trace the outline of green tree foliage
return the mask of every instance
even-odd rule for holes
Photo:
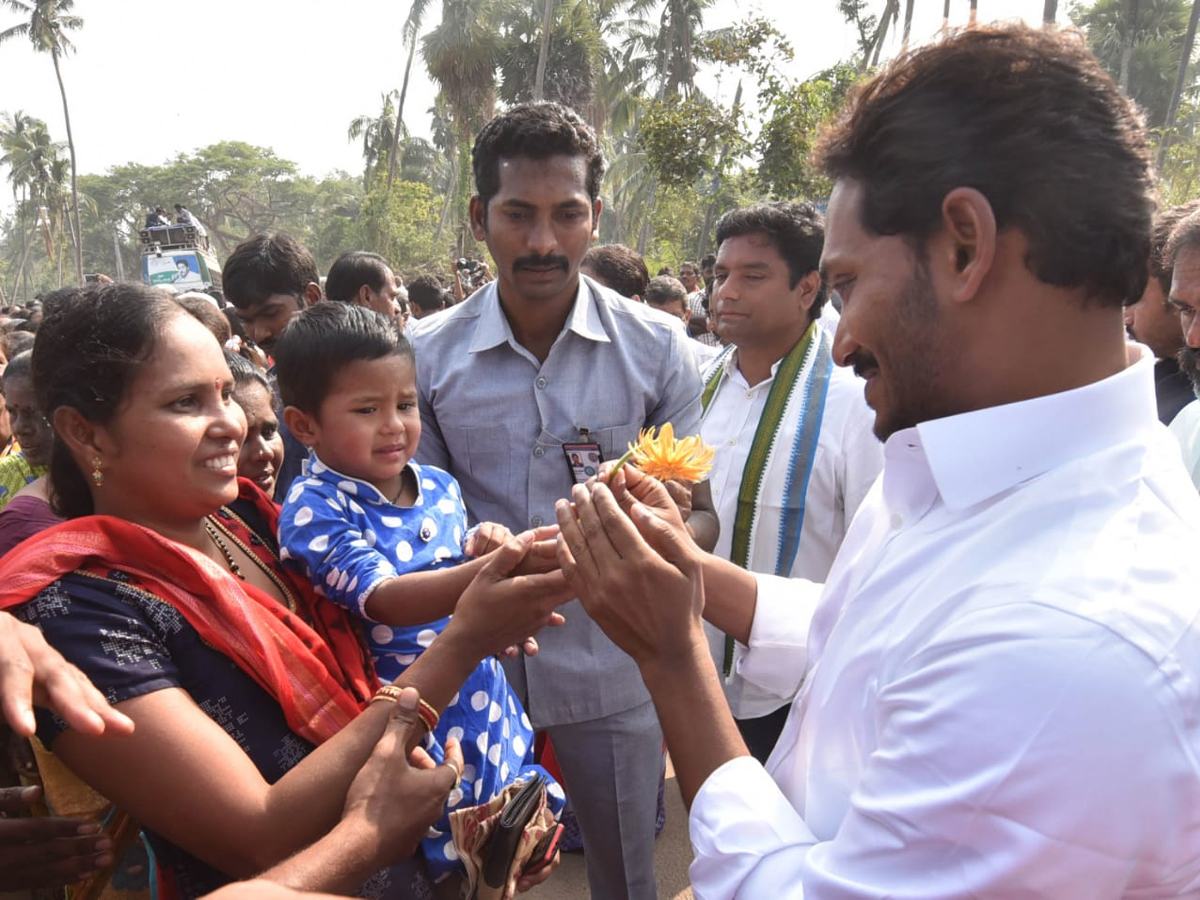
[[[1069,11],[1071,22],[1085,31],[1089,46],[1114,80],[1120,80],[1122,72],[1123,50],[1129,50],[1126,66],[1127,94],[1142,106],[1152,127],[1161,127],[1165,122],[1191,10],[1189,0],[1139,0],[1131,23],[1129,0],[1097,0],[1089,5],[1077,5]]]
[[[835,114],[858,75],[856,68],[852,63],[842,63],[796,85],[782,88],[770,97],[769,115],[755,144],[755,154],[759,160],[755,176],[760,189],[775,199],[826,198],[831,190],[830,182],[811,164],[810,157],[816,137],[822,125]]]
[[[452,256],[451,241],[436,237],[442,201],[428,185],[400,180],[395,181],[389,191],[382,173],[363,202],[361,216],[366,246],[380,253],[400,269],[429,268],[439,271]]]
[[[704,175],[714,170],[723,146],[740,144],[742,140],[735,117],[702,95],[697,94],[684,100],[654,101],[649,104],[640,122],[637,140],[646,153],[649,165],[662,185],[672,188],[691,185]]]

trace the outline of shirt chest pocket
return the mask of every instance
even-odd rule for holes
[[[613,461],[620,458],[628,449],[629,444],[636,442],[640,430],[643,426],[641,420],[622,425],[592,430],[589,434],[591,440],[600,445],[603,461]]]

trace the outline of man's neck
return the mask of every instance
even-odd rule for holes
[[[761,345],[738,345],[736,358],[739,371],[750,386],[754,386],[771,377],[773,368],[803,340],[810,323],[806,322],[801,332],[792,339]]]
[[[497,294],[501,308],[507,319],[515,340],[537,358],[540,362],[544,362],[571,313],[578,289],[578,280],[572,288],[559,297],[540,301],[530,301],[522,298],[514,292],[506,293],[497,284]]]

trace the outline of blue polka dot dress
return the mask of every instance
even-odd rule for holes
[[[312,580],[320,594],[350,610],[363,621],[377,672],[383,682],[393,682],[445,628],[449,617],[419,626],[394,627],[371,620],[364,609],[371,592],[385,579],[457,565],[463,562],[467,517],[457,482],[444,470],[409,462],[419,488],[413,507],[397,507],[369,483],[335,472],[312,455],[305,467],[305,476],[293,482],[282,507],[279,538],[281,557]],[[446,811],[487,802],[511,782],[546,772],[533,763],[533,731],[529,720],[494,657],[482,660],[442,713],[438,727],[425,743],[434,760],[442,762],[444,740],[454,736],[461,742],[465,763],[461,786],[451,793]],[[439,834],[422,842],[427,861],[435,881],[461,868],[454,850],[447,816],[433,826]],[[561,788],[552,782],[547,796],[557,816],[565,800]]]

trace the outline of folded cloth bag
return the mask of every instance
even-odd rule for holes
[[[454,847],[466,869],[468,880],[467,896],[473,900],[513,900],[518,879],[544,837],[557,828],[557,821],[547,805],[545,779],[539,775],[522,782],[515,782],[486,804],[452,811],[449,816]]]

